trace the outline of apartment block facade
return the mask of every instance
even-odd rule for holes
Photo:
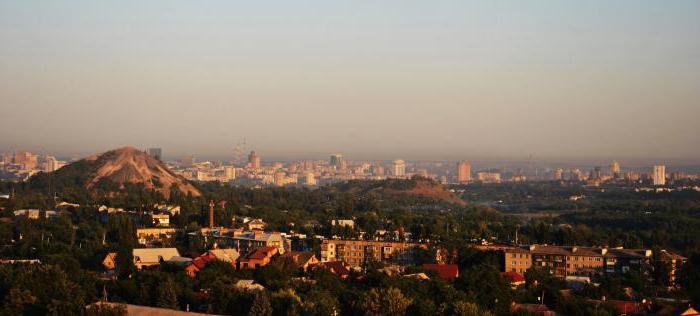
[[[404,265],[409,265],[413,263],[416,248],[420,248],[427,249],[427,245],[415,243],[362,240],[324,240],[321,245],[320,262],[343,261],[352,266],[359,266],[369,260],[384,261]]]
[[[562,246],[536,245],[524,246],[504,249],[504,267],[506,272],[514,272],[523,273],[532,267],[549,269],[554,275],[564,278],[569,276],[584,277],[598,276],[607,273],[625,273],[631,271],[646,273],[651,271],[654,259],[652,250],[646,249],[631,249],[596,247]],[[668,257],[674,258],[673,267],[677,266],[676,262],[684,261],[684,257],[671,253]],[[670,254],[664,250],[663,254]]]

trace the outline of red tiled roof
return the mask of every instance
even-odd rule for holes
[[[509,279],[510,283],[512,283],[525,282],[526,280],[524,276],[516,272],[511,272],[506,272],[502,273],[503,276]]]
[[[610,300],[609,303],[614,306],[617,311],[624,314],[629,313],[638,313],[642,312],[643,308],[642,304],[638,303],[639,302],[628,301],[624,301]]]
[[[436,271],[439,277],[445,280],[452,280],[458,277],[459,273],[459,267],[455,264],[424,264],[423,267],[424,269],[429,270]]]
[[[346,263],[342,261],[332,261],[330,262],[323,262],[322,265],[324,268],[328,269],[333,273],[342,277],[350,274],[350,271]]]
[[[260,260],[273,255],[277,250],[277,248],[273,247],[262,247],[257,249],[246,257],[246,259],[256,259]]]
[[[204,254],[192,260],[192,264],[198,268],[199,269],[201,269],[205,267],[207,263],[215,259],[216,258],[212,256],[207,254]]]

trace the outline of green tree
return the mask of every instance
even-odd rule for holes
[[[157,302],[158,306],[166,308],[175,309],[179,309],[179,306],[177,298],[177,291],[174,282],[169,278],[158,287],[158,298]]]
[[[495,266],[485,263],[470,267],[464,270],[455,281],[455,288],[465,292],[467,296],[472,298],[481,306],[485,306],[491,309],[507,310],[512,299],[512,295],[509,283],[502,277],[499,271]]]
[[[3,306],[2,315],[20,315],[24,314],[24,310],[26,305],[30,305],[36,303],[36,297],[33,296],[29,290],[24,290],[16,288],[12,288],[7,295]]]
[[[489,311],[483,310],[476,304],[471,302],[461,301],[456,301],[453,305],[452,315],[457,316],[492,316],[493,314]]]
[[[272,307],[269,299],[266,293],[261,290],[256,296],[254,300],[248,315],[251,316],[272,316]]]
[[[273,314],[276,316],[295,316],[299,315],[301,304],[301,299],[292,288],[288,289],[281,289],[271,295],[271,303],[273,310]]]
[[[312,290],[306,295],[303,306],[304,314],[311,315],[325,316],[326,315],[336,315],[339,311],[339,304],[338,299],[329,292],[330,291],[323,290]]]
[[[388,316],[403,315],[412,301],[411,299],[405,297],[399,289],[391,287],[387,289],[378,290],[373,288],[363,297],[362,305],[366,315],[384,315]]]
[[[126,243],[120,243],[115,259],[115,266],[117,273],[118,277],[123,280],[129,278],[136,270],[134,263],[133,252],[133,248]]]

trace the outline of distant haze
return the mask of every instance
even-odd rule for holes
[[[84,155],[127,145],[163,148],[166,158],[191,154],[227,158],[242,139],[265,157],[324,157],[336,151],[357,159],[525,159],[529,158],[571,160],[626,158],[700,162],[700,1],[183,1],[4,1],[0,2],[0,151],[25,149],[67,155]]]

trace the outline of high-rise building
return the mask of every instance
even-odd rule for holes
[[[341,166],[343,160],[343,156],[340,154],[334,154],[330,156],[330,160],[329,162],[330,166],[334,166],[339,169]]]
[[[231,181],[235,179],[236,176],[235,169],[233,166],[224,166],[224,169],[225,177],[227,181]]]
[[[654,186],[655,185],[659,185],[660,186],[665,185],[666,181],[666,178],[665,165],[656,165],[654,166],[653,167],[653,173],[652,177]]]
[[[378,176],[383,176],[385,173],[385,171],[383,167],[379,165],[374,165],[371,167],[371,171],[373,175]]]
[[[614,178],[616,179],[620,177],[620,166],[618,162],[613,160],[610,166],[610,175]]]
[[[285,184],[285,180],[286,176],[285,172],[281,171],[278,171],[274,173],[274,184],[278,186],[284,186]]]
[[[161,159],[162,161],[162,149],[160,148],[148,148],[147,150],[147,154],[151,156],[160,161]]]
[[[562,180],[563,174],[563,170],[562,168],[558,168],[554,170],[553,175],[553,180],[557,181]]]
[[[258,169],[261,168],[261,159],[259,155],[254,151],[251,151],[251,152],[248,157],[248,162],[250,167],[254,169]]]
[[[404,160],[399,159],[393,161],[393,166],[392,170],[395,177],[404,177],[405,175],[405,164]]]
[[[471,181],[471,164],[468,162],[463,160],[458,162],[457,167],[457,181],[461,183],[463,183]]]
[[[22,169],[28,170],[35,169],[37,165],[38,161],[38,156],[31,153],[31,152],[25,151],[15,152],[14,156],[13,163],[22,167]]]
[[[306,175],[305,180],[305,184],[308,185],[315,185],[317,184],[314,173],[312,172],[307,172]]]
[[[57,170],[60,166],[60,162],[54,157],[52,156],[46,156],[44,163],[44,171],[48,172],[52,172]]]

